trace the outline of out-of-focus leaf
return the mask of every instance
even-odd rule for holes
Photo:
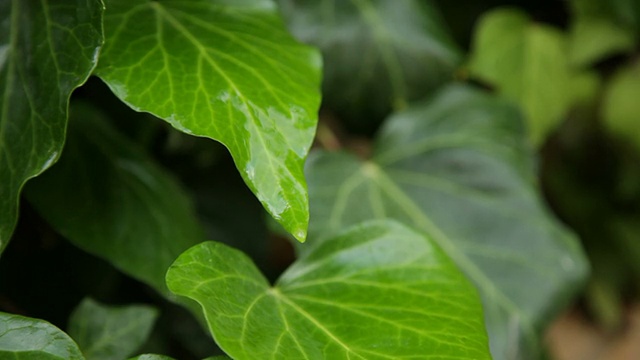
[[[322,50],[324,58],[324,105],[342,114],[345,121],[358,121],[357,128],[363,128],[384,118],[392,108],[401,108],[410,100],[422,97],[430,91],[453,78],[453,73],[461,59],[460,51],[449,34],[434,3],[427,0],[350,0],[346,1],[316,0],[301,1],[289,0],[279,0],[291,30],[300,40],[317,46]]]
[[[602,83],[600,76],[596,71],[586,70],[585,71],[575,72],[570,80],[571,94],[571,101],[574,105],[587,104],[595,100],[599,94]]]
[[[85,360],[78,347],[70,337],[58,328],[45,321],[6,313],[0,313],[0,358],[4,359],[27,360]]]
[[[630,141],[640,149],[640,61],[634,65],[621,68],[612,78],[606,89],[602,109],[602,116],[609,130],[617,135]]]
[[[37,210],[57,231],[82,249],[105,259],[124,272],[152,286],[165,295],[172,296],[166,288],[164,276],[171,263],[186,249],[204,240],[203,232],[194,214],[190,200],[177,182],[134,144],[111,128],[94,109],[84,106],[73,107],[66,147],[60,162],[48,172],[31,183],[26,192],[27,198]]]
[[[634,38],[632,34],[609,20],[601,18],[578,18],[572,25],[569,36],[569,58],[571,65],[579,67],[586,67],[613,54],[632,51],[634,47]]]
[[[180,256],[167,273],[167,284],[174,293],[196,300],[202,305],[213,336],[224,351],[235,359],[348,359],[433,358],[490,359],[479,299],[474,288],[451,261],[429,238],[392,221],[387,220],[357,226],[311,248],[286,271],[273,288],[245,254],[219,243],[207,242],[193,247]]]
[[[636,0],[571,0],[570,3],[574,17],[583,18],[593,18],[606,19],[626,30],[635,31],[636,36],[640,34],[640,2]]]
[[[0,2],[0,247],[0,254],[8,243],[16,223],[20,191],[27,180],[38,175],[51,166],[58,158],[64,142],[69,96],[74,89],[85,82],[96,63],[98,50],[102,43],[102,16],[103,6],[101,0],[37,1],[7,0]]]
[[[572,99],[570,81],[571,73],[568,61],[568,54],[565,36],[561,31],[549,26],[533,23],[523,12],[513,9],[499,9],[488,13],[481,18],[475,32],[469,68],[471,75],[495,86],[501,94],[517,102],[526,114],[529,131],[533,143],[540,146],[547,134],[559,124],[569,107]]]
[[[117,96],[136,110],[149,112],[165,120],[181,131],[218,140],[229,149],[245,181],[272,216],[300,241],[304,241],[308,224],[308,198],[303,173],[303,164],[313,139],[320,100],[320,56],[315,50],[297,43],[287,32],[278,15],[275,4],[270,0],[203,0],[181,1],[107,0],[109,10],[105,17],[105,43],[97,73],[109,86]]]
[[[114,307],[102,305],[91,299],[87,298],[81,302],[71,315],[69,320],[68,333],[76,342],[87,360],[120,360],[132,354],[142,345],[149,335],[158,314],[157,310],[152,307],[144,305],[131,305],[124,307]]]
[[[484,300],[485,317],[494,359],[535,359],[539,352],[538,332],[568,301],[586,276],[587,264],[575,238],[555,221],[541,205],[534,184],[530,153],[524,145],[521,119],[518,112],[504,100],[461,86],[448,88],[430,101],[416,105],[388,119],[375,143],[372,160],[363,161],[350,154],[321,152],[312,154],[307,169],[312,219],[309,230],[310,239],[326,238],[343,228],[367,219],[392,218],[415,227],[439,244],[476,285]],[[304,255],[309,249],[300,245],[299,250]]]

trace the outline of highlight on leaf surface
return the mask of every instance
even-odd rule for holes
[[[167,273],[167,284],[176,294],[196,300],[203,308],[210,330],[219,346],[233,359],[374,359],[436,357],[455,359],[490,359],[486,334],[483,326],[481,305],[476,290],[431,238],[393,221],[371,222],[350,228],[306,252],[271,286],[251,261],[242,253],[220,243],[208,242],[197,245],[181,255]]]
[[[228,148],[244,180],[271,215],[300,241],[305,241],[308,222],[308,199],[303,171],[303,164],[314,136],[320,97],[321,59],[317,51],[295,41],[284,27],[274,3],[270,0],[225,1],[220,0],[165,1],[130,0],[106,0],[109,11],[104,18],[106,43],[101,55],[97,75],[102,78],[117,96],[135,110],[149,112],[166,121],[180,131],[217,140]]]

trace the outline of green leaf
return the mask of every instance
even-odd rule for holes
[[[575,17],[584,18],[595,18],[606,19],[626,30],[635,31],[635,36],[640,35],[640,3],[636,0],[571,0],[570,5]]]
[[[72,0],[64,2],[30,1],[0,1],[0,203],[0,254],[9,241],[17,220],[19,194],[25,182],[43,172],[57,160],[64,142],[69,96],[74,89],[85,82],[96,63],[98,51],[102,42],[102,16],[103,6],[100,0]]]
[[[483,297],[485,314],[494,359],[534,359],[539,351],[538,330],[561,309],[584,279],[587,271],[586,261],[574,237],[558,224],[541,205],[533,183],[531,155],[524,145],[521,120],[517,111],[504,100],[461,86],[454,86],[445,89],[430,101],[414,105],[407,110],[389,118],[375,142],[372,159],[364,161],[350,154],[321,152],[310,155],[307,169],[312,219],[309,230],[310,239],[328,238],[345,227],[369,219],[392,218],[415,227],[439,244],[475,284]],[[307,254],[309,248],[300,246],[300,253]]]
[[[512,9],[498,9],[488,13],[481,18],[475,32],[469,70],[472,76],[494,85],[500,93],[518,103],[526,115],[532,142],[537,145],[541,144],[549,132],[559,124],[571,104],[570,70],[568,62],[568,52],[565,36],[561,31],[549,26],[534,23],[522,12]]]
[[[272,216],[300,241],[305,241],[308,222],[308,198],[303,173],[303,164],[314,136],[320,99],[319,90],[321,61],[318,52],[294,41],[284,27],[271,0],[248,0],[238,1],[216,0],[172,1],[127,0],[108,0],[105,21],[106,42],[97,72],[119,98],[136,110],[149,112],[165,120],[177,129],[193,135],[208,137],[222,142],[230,151],[245,181]]]
[[[144,354],[128,359],[131,360],[175,360],[172,358],[164,355],[150,354]]]
[[[70,316],[69,321],[68,333],[77,343],[87,360],[118,360],[123,359],[134,352],[145,342],[151,331],[158,314],[157,310],[151,306],[141,305],[131,305],[124,307],[113,307],[100,304],[90,298],[86,298],[78,306]]]
[[[438,10],[432,1],[418,0],[350,0],[346,1],[316,0],[299,1],[291,0],[279,0],[292,32],[301,40],[319,47],[324,55],[324,105],[341,113],[346,120],[368,123],[375,119],[382,119],[393,108],[401,108],[409,101],[420,97],[453,78],[453,73],[461,59],[461,52],[446,29]]]
[[[221,243],[207,242],[193,247],[180,256],[167,273],[167,285],[175,293],[198,301],[202,306],[214,338],[225,352],[235,359],[385,359],[434,357],[457,359],[489,359],[487,340],[483,327],[481,307],[476,291],[449,259],[429,238],[392,221],[380,221],[355,227],[311,249],[294,263],[272,287],[246,255]]]
[[[27,360],[85,360],[77,346],[69,336],[59,329],[46,321],[0,312],[0,358],[4,359]]]
[[[61,161],[49,171],[29,184],[26,191],[26,196],[42,217],[50,223],[54,229],[83,250],[105,259],[124,272],[152,286],[160,292],[173,297],[166,287],[164,275],[171,264],[184,250],[204,240],[203,232],[192,208],[190,200],[178,183],[146,154],[134,144],[110,127],[97,111],[87,106],[73,107],[67,143]]]
[[[640,62],[631,66],[623,67],[613,76],[606,88],[602,109],[602,116],[609,130],[615,134],[630,141],[640,149],[640,101],[638,101],[640,92]]]
[[[606,18],[579,18],[572,24],[569,36],[569,54],[570,62],[573,66],[582,67],[586,67],[591,65],[596,62],[618,53],[631,52],[634,48],[634,41],[633,34],[620,27]]]

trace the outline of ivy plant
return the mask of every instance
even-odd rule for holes
[[[540,193],[536,152],[574,105],[594,96],[598,78],[588,66],[606,53],[632,51],[638,19],[627,18],[624,27],[597,20],[613,40],[608,46],[579,45],[591,29],[587,15],[574,25],[572,38],[552,26],[536,26],[523,10],[501,8],[482,17],[469,54],[456,42],[436,1],[412,0],[191,0],[104,0],[38,1],[0,0],[0,356],[18,359],[164,359],[179,358],[236,359],[539,359],[544,355],[543,330],[578,294],[590,268],[575,234],[555,218]],[[621,70],[610,86],[604,112],[613,130],[630,125],[627,109],[637,105],[625,95],[637,86],[637,64]],[[46,288],[29,282],[31,270],[43,278],[60,276],[47,309],[21,297],[37,298]],[[29,258],[33,247],[45,255]],[[627,16],[616,8],[612,16]],[[546,83],[538,74],[554,78]]]

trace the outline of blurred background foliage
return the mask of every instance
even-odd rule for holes
[[[582,359],[566,342],[576,340],[565,332],[596,334],[604,347],[607,339],[623,340],[637,317],[640,294],[640,77],[640,0],[491,0],[421,1],[426,18],[418,19],[428,31],[415,34],[401,26],[415,11],[400,12],[394,5],[400,0],[378,1],[385,9],[392,34],[368,34],[359,25],[352,5],[360,1],[338,1],[337,19],[330,23],[322,22],[314,2],[282,0],[280,4],[293,32],[303,40],[319,46],[325,57],[324,100],[316,147],[349,147],[366,156],[370,138],[391,110],[404,108],[406,100],[417,100],[448,82],[471,82],[512,100],[525,113],[530,133],[530,146],[536,149],[540,190],[556,215],[579,235],[592,264],[592,274],[584,291],[572,309],[550,331],[551,358]],[[6,311],[46,319],[64,330],[73,308],[87,295],[109,304],[154,303],[161,309],[159,321],[142,352],[171,354],[180,359],[202,358],[218,351],[188,312],[170,303],[143,284],[124,275],[105,262],[75,248],[52,229],[26,201],[22,201],[20,221],[13,239],[0,263],[0,307]],[[221,145],[174,131],[161,121],[147,121],[147,115],[134,112],[112,95],[103,83],[94,78],[74,93],[74,102],[101,98],[97,105],[119,130],[176,175],[195,203],[196,211],[207,232],[206,237],[228,243],[248,253],[272,280],[295,258],[291,245],[272,224],[235,170],[232,159]],[[425,68],[404,73],[405,78],[384,71],[386,54],[368,48],[372,35],[386,39],[403,38],[394,49],[403,63],[395,65],[408,69]],[[366,70],[358,61],[371,58]],[[357,73],[357,80],[346,82],[345,77]],[[592,352],[589,358],[599,358],[598,352]],[[448,45],[438,49],[432,42]]]

